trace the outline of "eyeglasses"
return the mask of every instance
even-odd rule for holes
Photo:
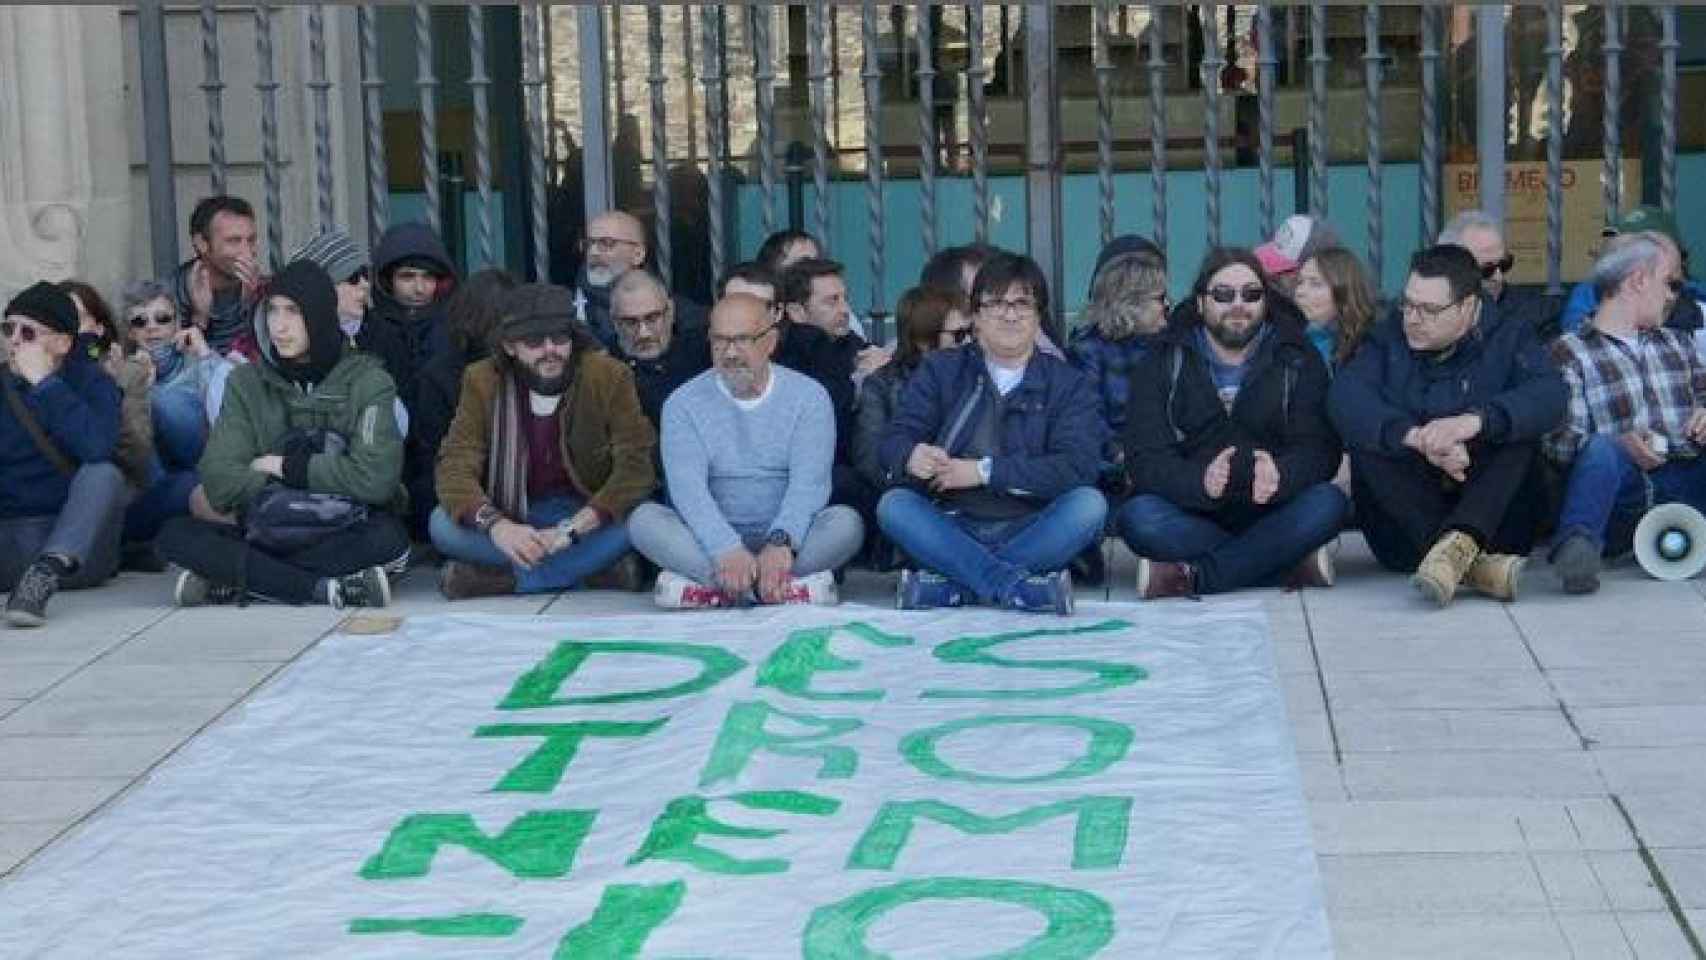
[[[940,331],[940,336],[951,339],[957,345],[962,345],[970,341],[974,335],[974,329],[970,326],[951,329],[944,329]]]
[[[1502,259],[1480,265],[1481,272],[1483,279],[1491,279],[1495,273],[1509,274],[1515,263],[1515,256],[1507,253]]]
[[[518,338],[519,342],[529,349],[537,350],[543,348],[547,342],[554,346],[562,347],[570,345],[572,341],[572,335],[568,332],[563,332],[532,334]]]
[[[638,315],[619,316],[614,318],[614,323],[618,326],[637,330],[643,327],[650,327],[657,328],[662,326],[668,318],[668,309],[666,308],[644,314]]]
[[[1397,303],[1402,314],[1407,314],[1415,313],[1429,320],[1436,319],[1449,310],[1464,302],[1468,297],[1464,297],[1444,304],[1438,304],[1422,303],[1403,298]]]
[[[1666,284],[1671,294],[1679,294],[1683,291],[1685,283],[1684,279],[1672,277],[1666,280]]]
[[[639,247],[643,245],[638,241],[622,238],[603,236],[605,237],[588,237],[581,240],[582,251],[610,252],[623,245]]]
[[[1036,308],[1036,301],[1032,298],[1024,297],[1009,299],[985,299],[979,305],[979,309],[983,312],[996,316],[1004,314],[1022,315],[1032,313]]]
[[[129,321],[133,328],[141,328],[153,326],[167,327],[176,325],[177,319],[176,312],[170,309],[150,312],[139,312],[130,316]]]
[[[16,334],[23,343],[34,343],[41,332],[35,325],[7,320],[0,322],[0,338],[10,339]]]
[[[732,347],[746,349],[751,347],[761,340],[776,328],[776,324],[772,323],[757,331],[749,334],[721,335],[712,334],[709,338],[710,345],[713,351],[717,351]]]
[[[367,282],[370,276],[368,268],[363,267],[353,273],[342,281],[343,284],[348,284],[352,285]]]
[[[1246,286],[1240,289],[1223,286],[1211,287],[1207,292],[1209,297],[1215,302],[1222,305],[1229,305],[1240,299],[1247,304],[1253,304],[1261,302],[1265,299],[1266,291],[1262,286]]]

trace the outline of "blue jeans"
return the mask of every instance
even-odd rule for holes
[[[1117,513],[1121,535],[1135,554],[1152,560],[1189,562],[1195,569],[1197,590],[1206,594],[1276,583],[1303,558],[1339,533],[1347,510],[1347,500],[1339,488],[1325,481],[1306,488],[1284,504],[1231,517],[1211,517],[1185,510],[1152,493],[1135,496]]]
[[[168,472],[162,469],[157,455],[150,468],[150,485],[132,500],[125,514],[123,539],[125,543],[151,542],[155,539],[166,520],[189,514],[191,493],[199,483],[199,474],[192,469]]]
[[[1652,505],[1679,501],[1706,512],[1706,458],[1670,461],[1650,472],[1642,472],[1611,435],[1594,435],[1582,445],[1570,469],[1555,543],[1561,543],[1574,534],[1584,536],[1604,550],[1631,535],[1642,514]]]
[[[984,603],[1001,603],[1026,578],[1059,570],[1101,536],[1107,512],[1107,501],[1094,487],[1079,486],[1063,494],[1033,515],[1006,521],[982,521],[946,513],[929,498],[909,488],[890,488],[878,502],[877,519],[884,534],[918,565],[938,573],[978,596]]]
[[[625,525],[618,521],[602,526],[576,544],[552,554],[530,570],[514,566],[517,592],[521,594],[551,592],[571,588],[585,578],[612,566],[630,548]],[[491,567],[512,567],[511,562],[486,533],[457,524],[441,507],[436,507],[429,518],[429,531],[432,543],[450,559]],[[584,501],[569,495],[529,502],[528,525],[544,529],[572,516],[584,506]]]
[[[208,423],[203,401],[196,390],[182,387],[155,390],[150,397],[155,448],[166,471],[191,470],[196,468],[208,438]]]

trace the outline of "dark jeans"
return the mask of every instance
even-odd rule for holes
[[[75,571],[59,583],[62,588],[74,589],[98,585],[116,574],[119,560],[119,542],[125,508],[131,494],[121,471],[111,463],[103,462],[82,465],[72,478],[66,502],[56,515],[0,519],[0,589],[11,590],[29,564],[45,553],[60,556],[75,563]]]
[[[1089,544],[1101,537],[1107,510],[1106,498],[1092,486],[1072,488],[1032,515],[1009,521],[982,521],[946,513],[929,498],[910,488],[892,488],[880,499],[876,515],[884,533],[918,565],[947,577],[988,603],[1002,602],[1024,578],[1062,569]]]
[[[1471,445],[1471,467],[1465,482],[1459,485],[1414,452],[1395,457],[1358,451],[1351,452],[1353,492],[1360,524],[1372,552],[1383,566],[1396,572],[1413,572],[1432,545],[1447,531],[1467,532],[1484,550],[1523,555],[1531,552],[1548,499],[1536,443],[1511,443],[1491,447]]]
[[[1644,512],[1653,505],[1678,501],[1706,512],[1706,457],[1670,461],[1647,473],[1640,469],[1611,435],[1595,435],[1585,442],[1572,463],[1555,541],[1559,544],[1572,535],[1584,535],[1603,550],[1625,546]]]
[[[398,559],[410,544],[403,524],[390,514],[374,513],[364,523],[348,531],[337,533],[307,548],[287,556],[277,556],[248,546],[239,527],[177,516],[165,524],[156,543],[161,557],[218,584],[237,587],[245,576],[247,591],[254,596],[283,603],[300,604],[319,602],[315,587],[322,578],[343,576]]]
[[[1189,562],[1195,569],[1197,589],[1204,594],[1277,583],[1304,557],[1340,532],[1348,503],[1340,489],[1324,481],[1304,489],[1287,502],[1270,508],[1230,511],[1211,516],[1188,511],[1157,495],[1145,494],[1133,497],[1117,512],[1120,533],[1134,553],[1153,560]]]

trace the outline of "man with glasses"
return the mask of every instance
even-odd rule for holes
[[[1073,608],[1072,581],[1064,567],[1101,536],[1108,505],[1096,485],[1104,432],[1089,381],[1066,362],[1038,351],[1035,335],[1048,308],[1048,289],[1040,268],[1030,258],[1002,253],[989,258],[979,270],[973,288],[976,336],[972,345],[927,354],[901,394],[900,405],[880,441],[878,457],[890,485],[876,508],[881,531],[919,567],[901,572],[896,605],[902,609],[950,607],[979,602],[1009,609],[1070,614]]]
[[[778,322],[770,303],[747,293],[729,293],[712,309],[709,334],[713,368],[682,385],[663,405],[661,450],[671,507],[649,501],[636,507],[628,524],[634,547],[661,569],[654,594],[659,607],[696,608],[786,603],[834,604],[838,598],[833,572],[859,551],[864,527],[855,510],[829,505],[835,439],[833,414],[827,393],[809,377],[770,362],[778,340]]]
[[[613,356],[627,364],[632,372],[643,412],[655,429],[660,425],[663,403],[675,390],[710,367],[710,356],[703,328],[693,327],[678,330],[675,320],[675,307],[662,284],[650,271],[642,268],[629,270],[618,279],[611,290],[611,317],[617,340]]]
[[[1473,255],[1462,246],[1441,243],[1413,256],[1398,315],[1375,326],[1358,352],[1334,379],[1329,404],[1332,419],[1350,452],[1354,498],[1365,537],[1377,559],[1391,570],[1413,572],[1412,585],[1441,606],[1449,604],[1461,583],[1497,599],[1514,600],[1524,559],[1533,546],[1543,492],[1538,464],[1539,440],[1564,419],[1567,393],[1562,379],[1547,359],[1532,327],[1519,317],[1507,317],[1483,294],[1482,272]]]
[[[1568,594],[1596,591],[1602,554],[1626,551],[1640,514],[1651,504],[1679,501],[1706,509],[1706,370],[1685,335],[1663,325],[1682,289],[1682,266],[1673,246],[1656,232],[1624,233],[1608,242],[1595,263],[1590,281],[1600,293],[1590,327],[1557,340],[1551,350],[1570,392],[1567,421],[1545,442],[1546,454],[1569,473],[1551,561]]]
[[[1125,420],[1125,461],[1134,495],[1117,514],[1121,534],[1138,558],[1137,591],[1143,600],[1224,592],[1261,585],[1329,587],[1335,578],[1327,543],[1339,533],[1347,507],[1345,496],[1331,481],[1340,459],[1340,444],[1327,418],[1328,370],[1305,334],[1306,323],[1292,302],[1275,293],[1255,253],[1224,247],[1208,253],[1193,287],[1194,294],[1132,376],[1133,392]]]
[[[1476,261],[1481,279],[1482,298],[1493,305],[1503,317],[1526,324],[1542,338],[1555,335],[1561,309],[1555,299],[1534,291],[1517,289],[1509,280],[1517,258],[1508,250],[1501,222],[1481,210],[1465,210],[1452,217],[1441,231],[1437,243],[1455,245],[1469,251]]]
[[[607,349],[614,352],[619,348],[620,336],[613,323],[612,310],[613,286],[628,271],[646,266],[649,252],[646,227],[635,216],[620,210],[612,210],[595,216],[589,223],[581,243],[582,262],[576,282],[576,310],[581,324]],[[683,328],[705,326],[705,313],[703,307],[681,298],[673,300],[675,324]]]
[[[510,293],[498,331],[498,350],[467,368],[455,415],[441,446],[436,475],[440,503],[428,521],[433,543],[449,560],[441,570],[440,591],[450,600],[498,594],[552,592],[584,584],[634,590],[641,586],[637,558],[631,554],[624,522],[630,510],[653,491],[655,431],[642,412],[631,374],[622,363],[604,354],[575,320],[573,297],[564,287],[528,283]]]
[[[1636,207],[1602,230],[1602,239],[1609,240],[1623,234],[1651,232],[1678,257],[1682,287],[1662,324],[1692,338],[1696,352],[1706,359],[1706,298],[1706,286],[1689,278],[1689,256],[1674,218],[1659,207],[1643,205]],[[1589,279],[1576,284],[1565,304],[1560,321],[1560,329],[1565,333],[1575,333],[1590,325],[1599,300],[1595,284]]]
[[[123,474],[112,462],[119,435],[121,391],[94,360],[74,348],[80,319],[72,297],[45,281],[23,290],[6,305],[0,331],[6,346],[5,368],[0,373],[5,399],[0,405],[0,588],[11,591],[5,606],[6,621],[17,628],[45,624],[47,604],[58,589],[97,586],[118,569],[121,526],[128,496]]]

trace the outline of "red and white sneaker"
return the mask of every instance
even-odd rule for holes
[[[674,572],[665,570],[659,573],[654,590],[654,598],[657,606],[668,609],[703,609],[732,607],[737,605],[735,598],[715,588],[706,586]]]
[[[830,606],[838,604],[838,591],[832,571],[822,571],[805,576],[793,578],[788,585],[783,603]]]

